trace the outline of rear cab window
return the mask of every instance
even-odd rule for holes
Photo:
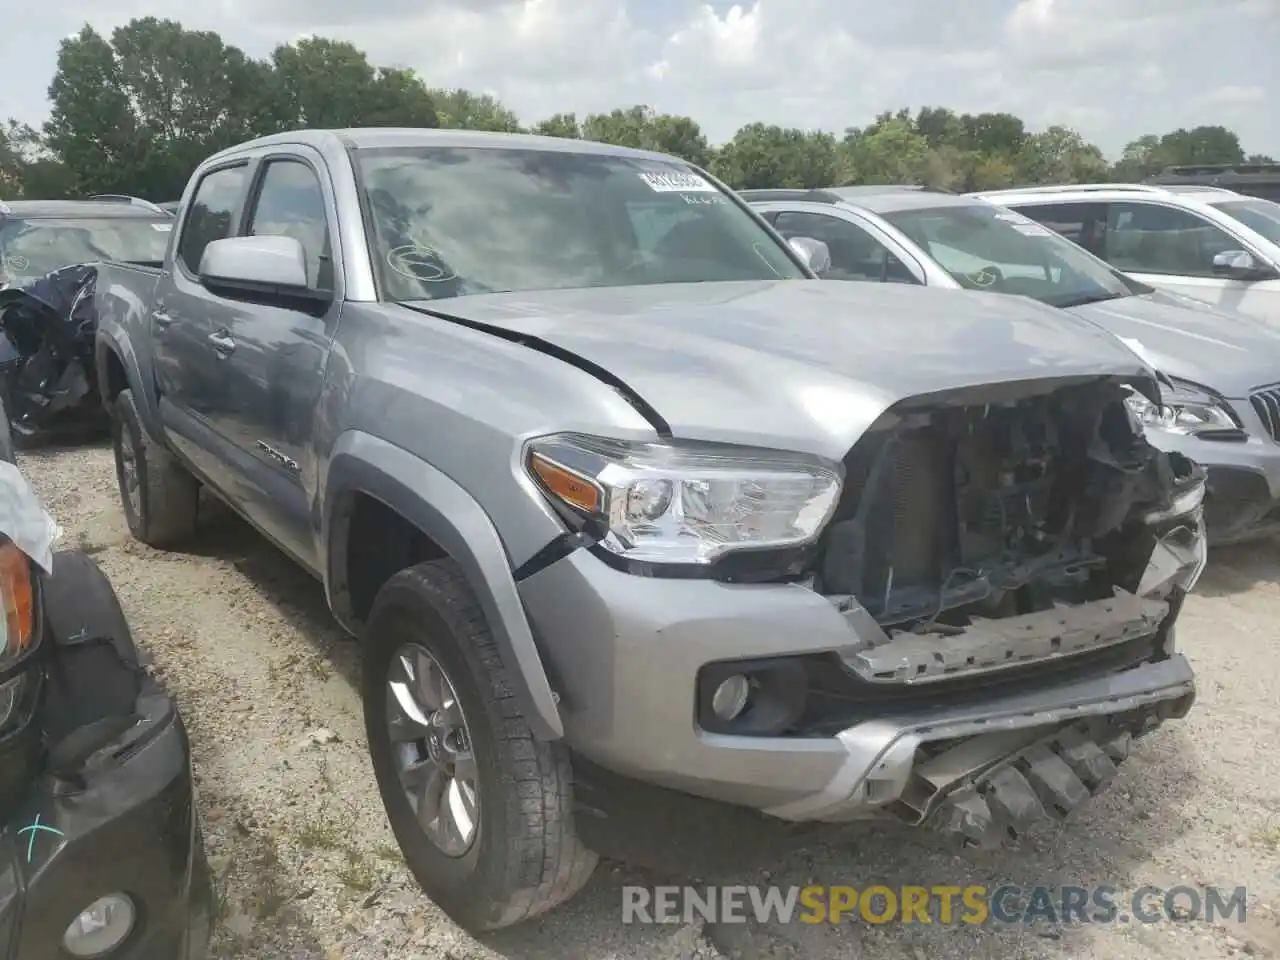
[[[248,164],[241,164],[220,168],[203,175],[197,186],[183,221],[177,252],[179,262],[192,275],[199,275],[201,257],[209,243],[233,235],[247,187]]]

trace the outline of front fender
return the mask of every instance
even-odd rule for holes
[[[160,437],[162,433],[158,409],[153,391],[146,388],[148,381],[143,375],[140,361],[127,338],[118,338],[108,331],[100,329],[95,336],[94,359],[98,387],[104,409],[111,409],[113,383],[109,373],[112,355],[119,362],[124,371],[124,386],[132,390],[143,425],[153,437]]]
[[[351,610],[346,592],[345,549],[328,549],[344,521],[338,512],[351,493],[359,492],[376,498],[420,529],[460,565],[481,605],[507,668],[521,681],[515,687],[526,717],[536,735],[543,739],[561,739],[564,725],[516,585],[506,550],[489,516],[471,495],[449,477],[402,448],[361,431],[348,431],[337,438],[329,462],[321,533],[326,562],[325,586],[330,606],[335,612]]]

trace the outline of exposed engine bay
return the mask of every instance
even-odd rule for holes
[[[852,618],[865,645],[844,658],[863,681],[897,684],[932,682],[1068,656],[1154,634],[1204,567],[1204,539],[1198,499],[1203,496],[1203,471],[1182,456],[1160,452],[1147,441],[1124,403],[1129,386],[1107,378],[1088,382],[1020,384],[1017,390],[898,405],[887,413],[848,455],[845,493],[827,532],[813,586]]]

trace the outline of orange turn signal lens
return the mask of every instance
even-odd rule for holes
[[[548,491],[567,504],[586,513],[597,514],[602,510],[604,503],[604,495],[599,485],[589,478],[568,469],[536,453],[530,455],[530,469]]]
[[[32,580],[31,559],[11,542],[0,545],[0,599],[3,603],[7,630],[7,645],[2,654],[6,657],[15,657],[26,651],[31,644],[34,630],[34,593]]]

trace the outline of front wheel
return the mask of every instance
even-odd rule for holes
[[[409,867],[429,897],[465,929],[478,932],[510,926],[530,919],[573,897],[589,879],[598,858],[580,843],[574,829],[570,762],[563,744],[536,741],[514,698],[495,641],[460,570],[450,561],[435,561],[411,567],[393,576],[377,595],[367,626],[362,675],[364,713],[373,766],[388,818]]]

